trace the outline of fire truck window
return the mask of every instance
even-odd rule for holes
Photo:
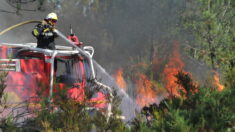
[[[62,61],[59,59],[57,59],[57,66],[56,77],[58,77],[65,74],[66,73],[65,70],[66,72],[66,67],[64,61]]]
[[[56,71],[57,82],[66,83],[64,84],[72,85],[74,83],[81,82],[82,80],[82,71],[83,69],[81,67],[81,63],[82,65],[81,61],[74,59],[63,59],[57,58],[57,73]]]

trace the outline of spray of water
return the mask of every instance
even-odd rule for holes
[[[96,74],[97,79],[101,81],[103,83],[109,86],[115,90],[117,91],[117,95],[120,97],[122,97],[121,105],[119,106],[122,111],[122,113],[125,117],[125,120],[128,121],[134,118],[135,116],[135,111],[140,111],[140,108],[133,100],[123,89],[119,88],[112,76],[108,74],[104,68],[96,62],[94,60],[94,65],[96,70],[97,76]]]

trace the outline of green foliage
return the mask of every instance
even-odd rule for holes
[[[235,75],[235,68],[233,68],[229,70],[230,71],[225,74],[225,76],[226,84],[224,84],[228,87],[235,88],[235,79],[234,81]]]
[[[202,89],[197,93],[193,97],[186,101],[186,103],[189,101],[193,101],[194,105],[193,109],[190,112],[189,116],[191,120],[192,123],[200,130],[208,130],[206,131],[212,130],[216,130],[223,131],[233,127],[235,127],[231,124],[235,122],[234,108],[235,108],[233,104],[234,102],[234,96],[233,98],[234,92],[227,89],[221,92],[216,91],[209,89],[203,88],[205,89]]]
[[[181,112],[182,112],[181,110],[177,109],[169,109],[169,111],[164,113],[164,114],[160,115],[163,117],[159,117],[159,116],[158,112],[154,113],[156,117],[160,118],[159,122],[158,120],[157,122],[157,118],[153,124],[153,129],[160,131],[167,131],[165,132],[169,131],[182,132],[189,132],[191,130],[191,126],[188,125],[188,120],[185,119],[185,117],[183,117]]]
[[[228,0],[219,0],[215,1],[209,0],[198,0],[194,1],[188,1],[185,11],[182,15],[182,23],[185,29],[194,35],[194,40],[189,40],[192,45],[195,49],[194,48],[196,54],[194,57],[201,59],[211,64],[213,68],[222,68],[226,69],[231,66],[230,62],[234,60],[234,49],[233,51],[235,45],[234,40],[234,31],[235,27],[234,23],[235,19],[233,17],[235,13],[234,6],[234,1]]]
[[[66,97],[64,91],[61,91],[54,95],[54,99],[52,104],[49,103],[47,99],[45,99],[41,101],[41,108],[39,109],[34,109],[35,117],[27,120],[22,128],[29,128],[27,127],[35,128],[30,131],[36,130],[35,131],[41,130],[39,131],[45,131],[47,132],[52,131],[59,132],[63,131],[70,132],[84,132],[93,130],[100,131],[108,130],[117,131],[128,131],[128,130],[121,119],[119,119],[121,113],[118,109],[119,98],[115,98],[114,101],[112,112],[113,113],[109,119],[107,119],[107,117],[105,113],[105,111],[93,109],[88,110],[90,104],[86,98],[83,103],[77,102],[75,101]]]
[[[139,113],[136,117],[131,123],[132,127],[131,125],[131,132],[151,132],[152,130],[153,129],[149,128],[149,124],[145,122],[147,121],[146,120],[145,117],[140,114]]]

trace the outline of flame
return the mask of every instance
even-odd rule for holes
[[[113,76],[114,77],[117,84],[119,88],[121,88],[125,91],[127,91],[127,88],[126,83],[123,76],[123,69],[121,68],[119,68]]]
[[[136,103],[142,107],[144,107],[145,106],[156,102],[157,93],[153,90],[154,86],[152,82],[148,79],[146,75],[142,74],[139,73],[138,76],[138,80],[136,80],[136,82],[137,94],[138,94],[136,99]]]
[[[216,87],[218,90],[218,91],[222,91],[224,88],[224,84],[223,86],[220,82],[219,75],[217,72],[214,72],[213,78],[214,82],[213,83]]]
[[[170,95],[179,96],[180,96],[180,92],[179,94],[178,89],[180,89],[180,88],[177,83],[176,84],[177,78],[175,76],[179,71],[183,69],[185,65],[184,63],[181,59],[179,51],[180,50],[179,48],[179,44],[176,40],[173,45],[173,49],[170,59],[169,57],[169,62],[166,64],[163,72],[165,81],[165,86],[170,94]]]

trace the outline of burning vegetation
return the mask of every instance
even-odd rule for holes
[[[165,86],[168,91],[168,93],[172,96],[180,96],[179,92],[178,92],[180,88],[176,82],[177,80],[176,75],[179,71],[183,71],[184,65],[185,65],[183,61],[181,59],[179,51],[180,51],[179,43],[175,41],[173,45],[173,49],[171,54],[168,60],[168,63],[166,64],[164,69],[163,72],[165,82]]]
[[[137,73],[137,78],[139,79],[135,80],[135,84],[137,95],[136,99],[136,103],[141,107],[143,107],[150,104],[157,102],[157,92],[153,89],[155,89],[154,86],[153,82],[151,82],[151,81],[146,75],[139,73],[138,75]]]
[[[126,93],[127,91],[127,86],[125,80],[123,76],[123,70],[121,67],[120,70],[119,68],[113,76],[114,77],[117,84],[119,88],[123,89]]]
[[[184,62],[181,57],[180,50],[180,45],[178,41],[173,41],[172,50],[168,57],[167,62],[166,60],[165,65],[158,57],[154,57],[150,63],[145,63],[141,62],[130,66],[131,72],[129,77],[132,80],[126,81],[124,74],[124,68],[119,68],[116,73],[113,77],[114,77],[119,88],[121,88],[128,93],[127,89],[128,89],[126,82],[130,82],[134,84],[132,85],[135,92],[134,100],[135,100],[139,107],[144,108],[142,107],[148,106],[155,103],[159,103],[162,99],[158,98],[164,96],[165,98],[170,97],[187,97],[188,93],[194,93],[198,92],[199,83],[192,81],[193,75],[189,72],[184,70],[186,64]],[[215,87],[220,91],[224,89],[224,86],[220,83],[219,79],[219,75],[216,71],[213,76],[212,82],[214,87]],[[153,69],[149,72],[144,69]],[[152,76],[157,74],[159,77]],[[128,74],[125,74],[127,79]]]
[[[223,87],[225,86],[220,83],[220,78],[218,72],[214,72],[213,78],[213,82],[214,86],[219,90],[217,91],[221,91],[225,88]]]

